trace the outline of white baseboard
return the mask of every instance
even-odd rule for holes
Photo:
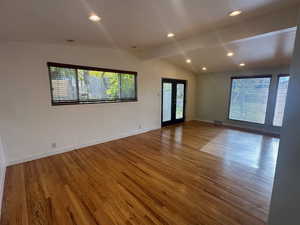
[[[233,128],[242,129],[246,129],[250,131],[251,132],[262,132],[266,134],[273,135],[277,136],[281,134],[279,133],[264,129],[259,129],[247,126],[244,126],[235,124],[222,121],[222,125]],[[215,122],[210,120],[194,119],[200,122],[210,123],[211,124],[215,124]]]
[[[195,119],[196,121],[203,122],[210,123],[214,124],[214,121],[209,120]]]
[[[103,143],[131,136],[147,132],[153,130],[161,128],[159,127],[152,127],[154,128],[140,129],[131,131],[126,133],[122,133],[118,135],[114,136],[107,137],[100,139],[95,140],[85,143],[77,145],[64,147],[54,151],[37,154],[31,155],[21,159],[14,160],[8,161],[7,166],[8,164],[8,166],[22,163],[38,159],[54,155],[67,152],[86,147]]]

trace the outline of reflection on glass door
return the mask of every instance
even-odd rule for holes
[[[185,84],[177,84],[177,88],[176,91],[177,89],[176,100],[176,119],[182,119],[183,117],[184,106],[184,102],[185,92],[184,94],[185,88]]]
[[[170,121],[172,116],[172,110],[171,112],[172,106],[172,83],[163,83],[163,116],[163,122]]]
[[[185,97],[186,81],[182,80],[166,79],[162,79],[162,126],[169,125],[181,122],[184,122],[185,118]]]

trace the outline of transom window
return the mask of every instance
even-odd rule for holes
[[[71,104],[100,103],[111,102],[120,102],[137,101],[137,72],[116,70],[91,67],[79,66],[54,63],[48,63],[51,91],[52,101],[52,105]]]

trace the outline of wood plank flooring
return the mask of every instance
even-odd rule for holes
[[[265,225],[268,213],[279,139],[230,129],[217,127],[193,121],[106,143],[9,167],[7,170],[1,225],[136,225]]]

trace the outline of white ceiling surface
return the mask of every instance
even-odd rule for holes
[[[178,38],[187,36],[197,32],[202,29],[213,28],[217,26],[232,23],[235,19],[228,17],[229,12],[236,9],[243,9],[244,14],[241,18],[264,13],[273,9],[299,2],[298,0],[183,0],[27,0],[23,1],[17,0],[0,0],[0,39],[11,40],[45,41],[50,42],[62,42],[68,39],[74,39],[79,43],[106,46],[114,44],[124,48],[132,46],[144,47],[157,45],[166,42],[166,34],[169,32],[175,32]],[[103,20],[98,24],[93,23],[86,18],[92,13],[97,13]]]
[[[291,60],[293,52],[296,33],[296,29],[290,29],[286,30],[263,35],[244,40],[241,40],[234,43],[227,44],[222,46],[200,49],[188,52],[185,56],[181,55],[173,56],[166,59],[170,62],[178,65],[192,71],[201,72],[203,67],[207,67],[207,72],[212,72],[233,71],[241,69],[244,70],[255,68],[262,68],[288,65]],[[192,63],[188,65],[185,61],[186,57],[192,59]],[[234,52],[235,56],[231,57],[226,56],[228,52]],[[239,64],[243,62],[247,65],[241,68]]]
[[[139,51],[152,51],[171,44],[172,40],[165,37],[168,32],[176,33],[176,40],[183,40],[205,32],[215,31],[222,27],[260,16],[285,7],[294,7],[300,0],[178,0],[27,0],[23,1],[17,0],[0,0],[0,41],[23,41],[57,43],[65,43],[67,39],[75,40],[74,45],[88,45],[104,47],[114,47],[127,49],[135,45]],[[266,63],[274,58],[279,59],[279,57],[285,58],[290,55],[292,35],[287,33],[270,37],[260,38],[255,41],[243,42],[227,46],[237,52],[235,61],[239,58],[249,64],[261,61]],[[191,52],[186,52],[193,60],[192,66],[197,73],[202,64],[206,64],[210,68],[226,68],[232,66],[232,60],[223,57],[224,51],[223,47],[216,47],[212,49],[192,49]],[[167,59],[171,62],[185,67],[183,57],[172,53]],[[100,23],[89,22],[88,16],[92,13],[97,13],[102,19]],[[244,14],[233,18],[228,16],[229,12],[237,9],[242,9]]]

